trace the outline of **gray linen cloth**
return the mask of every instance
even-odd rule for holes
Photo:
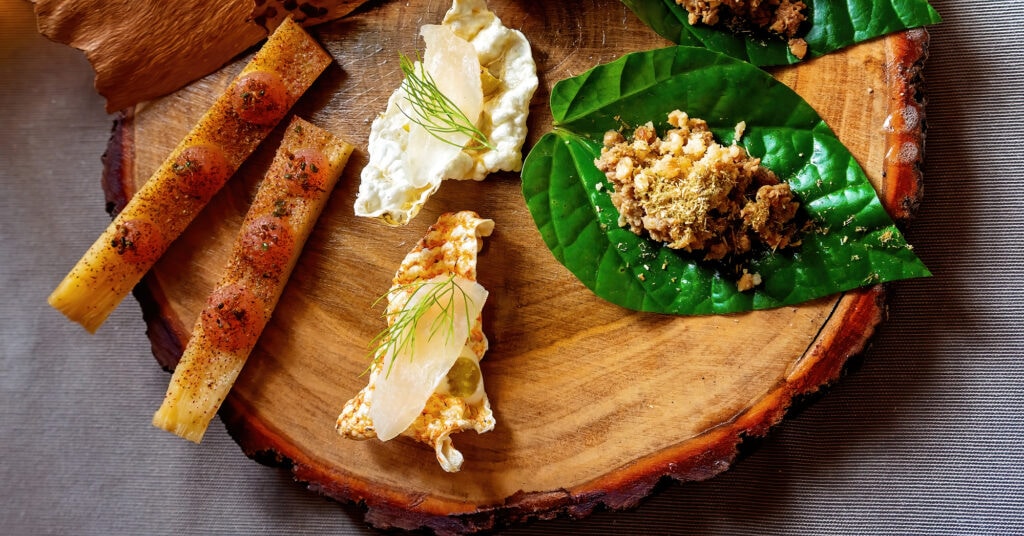
[[[633,511],[599,512],[582,521],[556,520],[511,527],[505,534],[601,533],[606,534],[1024,534],[1024,188],[1020,135],[1024,114],[1024,0],[932,0],[946,21],[932,30],[931,56],[926,68],[929,101],[924,203],[908,234],[935,277],[892,285],[891,313],[858,367],[821,399],[789,419],[730,471],[708,482],[666,485]],[[47,294],[108,220],[98,180],[111,121],[91,86],[92,72],[81,53],[37,36],[29,3],[0,0],[0,343],[0,534],[370,534],[359,506],[337,504],[301,488],[285,471],[264,467],[246,458],[216,421],[200,448],[148,427],[154,402],[162,399],[168,377],[151,358],[138,303],[128,298],[95,337],[88,336],[46,305]]]

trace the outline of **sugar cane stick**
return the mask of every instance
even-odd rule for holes
[[[49,297],[49,304],[91,332],[95,331],[194,218],[330,63],[330,56],[299,26],[290,19],[286,19],[242,71],[104,231]]]
[[[352,146],[321,129],[297,118],[292,122],[244,220],[223,276],[215,287],[192,331],[192,335],[174,372],[162,405],[153,417],[153,425],[198,443],[241,370],[271,314],[305,243],[335,184],[352,150]]]

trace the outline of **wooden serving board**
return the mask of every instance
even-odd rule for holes
[[[743,437],[763,435],[783,417],[794,398],[815,391],[837,378],[848,358],[861,350],[884,313],[883,288],[874,287],[792,307],[745,314],[689,318],[637,313],[608,304],[592,295],[547,251],[522,199],[518,174],[497,174],[482,182],[447,182],[407,228],[394,228],[352,215],[370,124],[401,79],[397,53],[421,50],[417,28],[441,20],[447,1],[410,0],[373,3],[348,17],[313,30],[336,60],[294,112],[345,137],[358,148],[307,246],[268,328],[219,415],[248,456],[287,467],[311,489],[338,499],[366,503],[368,521],[380,527],[430,527],[439,532],[468,532],[528,518],[588,514],[601,503],[613,509],[634,506],[664,475],[687,481],[708,478],[731,466]],[[344,403],[366,383],[367,342],[385,326],[374,300],[386,290],[401,259],[442,211],[473,209],[497,222],[480,258],[479,280],[491,293],[484,311],[484,329],[492,344],[482,366],[498,425],[490,434],[459,433],[454,442],[467,458],[461,473],[442,472],[430,449],[407,440],[354,442],[337,436],[333,423]],[[923,101],[916,90],[928,35],[922,30],[885,37],[800,66],[773,71],[817,109],[857,157],[896,219],[906,221],[920,198]],[[176,362],[205,298],[218,278],[245,211],[280,136],[270,138],[183,235],[135,291],[143,306],[156,358],[167,368]],[[532,42],[541,84],[531,106],[529,146],[551,127],[547,93],[555,82],[628,52],[668,46],[617,1],[532,2],[492,0],[490,6],[508,26],[522,30]],[[169,152],[244,63],[240,61],[171,95],[124,111],[108,149],[105,185],[111,206],[116,211]]]

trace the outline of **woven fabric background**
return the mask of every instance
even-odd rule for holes
[[[637,508],[622,512],[598,512],[586,519],[535,522],[506,529],[505,534],[1024,534],[1024,169],[1020,137],[1024,114],[1024,0],[932,0],[946,21],[931,30],[931,54],[926,66],[928,101],[924,202],[907,235],[935,277],[892,285],[890,315],[859,362],[829,393],[783,423],[730,471],[705,483],[667,483]],[[16,0],[0,0],[0,323],[0,534],[372,534],[359,507],[337,504],[304,490],[285,473],[248,460],[216,422],[200,449],[148,427],[154,400],[162,398],[168,377],[152,360],[138,304],[128,299],[93,338],[46,306],[46,295],[107,220],[98,179],[111,121],[91,86],[92,73],[82,54],[36,35],[30,4]]]

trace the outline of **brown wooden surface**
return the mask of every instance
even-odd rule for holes
[[[442,19],[445,1],[384,2],[314,31],[336,60],[295,111],[346,138],[358,148],[308,244],[269,326],[220,414],[248,456],[287,466],[312,489],[339,499],[365,502],[369,521],[379,526],[430,526],[441,532],[463,532],[561,512],[580,517],[602,503],[615,509],[636,504],[663,475],[685,480],[708,478],[730,467],[742,437],[761,435],[780,420],[795,397],[813,392],[837,377],[848,358],[861,350],[884,313],[884,290],[877,287],[790,307],[739,315],[686,318],[634,313],[594,298],[545,248],[522,199],[517,174],[498,174],[482,182],[448,182],[408,227],[395,229],[351,215],[369,127],[400,80],[397,54],[419,50],[416,28]],[[480,258],[479,279],[491,294],[484,311],[484,328],[492,344],[482,366],[498,425],[490,434],[460,433],[454,441],[467,458],[460,474],[446,474],[437,466],[431,450],[406,440],[355,442],[337,437],[332,425],[343,404],[365,384],[366,344],[384,325],[372,303],[388,286],[397,264],[440,212],[470,208],[497,222]],[[919,197],[923,104],[915,91],[928,34],[920,30],[888,37],[775,73],[814,106],[854,153],[898,219],[908,219]],[[158,361],[169,367],[180,355],[182,342],[217,278],[249,200],[279,138],[271,136],[137,289]],[[520,2],[494,0],[489,4],[507,25],[522,30],[532,40],[542,86],[532,102],[528,145],[549,129],[548,90],[556,81],[628,52],[667,45],[620,4],[612,1]],[[108,198],[120,205],[172,147],[241,66],[239,62],[166,98],[129,109],[117,126],[106,160]]]

